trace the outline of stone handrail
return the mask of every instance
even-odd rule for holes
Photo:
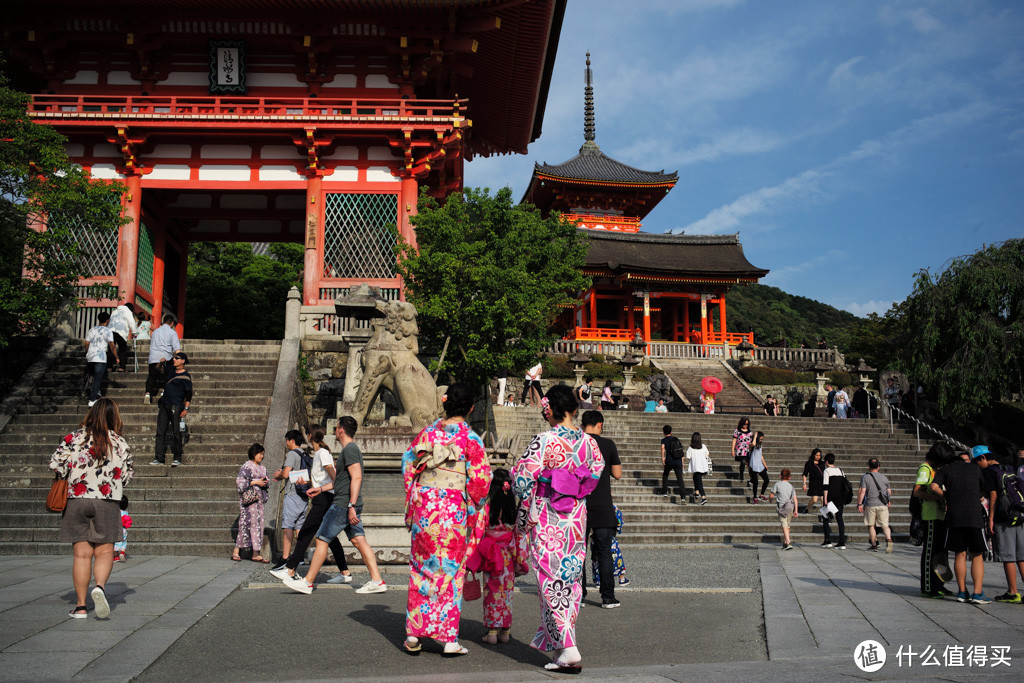
[[[835,365],[841,363],[836,348],[824,349],[793,348],[781,347],[766,347],[762,346],[749,350],[754,362],[777,361],[791,363],[813,364],[822,363],[830,365]]]

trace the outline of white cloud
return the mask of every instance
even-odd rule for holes
[[[741,127],[734,130],[724,131],[693,147],[680,149],[676,144],[667,144],[663,138],[647,137],[637,140],[627,147],[616,149],[612,156],[632,165],[647,169],[658,168],[667,168],[673,170],[696,163],[713,161],[724,158],[775,151],[786,144],[787,140],[779,134],[771,131],[760,131],[747,127]]]
[[[840,307],[858,316],[864,317],[871,313],[882,315],[891,308],[894,302],[891,300],[874,300],[860,303],[853,302]]]
[[[829,196],[838,190],[823,186],[825,181],[853,164],[884,155],[896,155],[901,148],[933,139],[954,128],[959,128],[999,111],[997,107],[985,102],[978,102],[965,107],[918,119],[877,139],[867,140],[851,151],[829,162],[790,177],[777,184],[752,191],[727,204],[710,211],[706,216],[684,227],[685,232],[691,234],[707,234],[728,233],[737,231],[745,219],[755,215],[770,212],[795,201],[807,202]]]

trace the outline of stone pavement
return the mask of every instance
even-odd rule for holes
[[[66,556],[2,556],[0,564],[0,680],[130,680],[140,674],[188,630],[248,578],[251,562],[244,566],[221,559],[186,557],[130,557],[128,564],[117,563],[105,589],[113,612],[108,620],[95,619],[90,599],[88,620],[69,619],[67,614],[76,601],[71,582],[71,552]]]
[[[844,552],[807,545],[788,552],[764,544],[758,548],[701,546],[679,549],[625,549],[632,585],[617,592],[624,606],[617,610],[600,610],[591,593],[578,629],[587,680],[736,680],[769,676],[788,681],[833,679],[882,680],[1021,680],[1024,667],[1024,606],[996,604],[981,606],[918,597],[918,548],[900,545],[891,556],[852,547]],[[197,558],[136,558],[116,570],[110,581],[113,611],[109,620],[68,620],[64,616],[73,602],[69,576],[70,558],[0,557],[0,679],[29,680],[66,678],[156,681],[228,679],[287,680],[366,679],[422,681],[541,680],[560,677],[539,668],[547,658],[527,647],[538,618],[534,584],[526,578],[516,586],[512,643],[497,648],[481,645],[480,603],[464,606],[461,641],[472,651],[463,659],[441,659],[429,641],[422,656],[412,659],[401,651],[406,573],[393,567],[385,575],[392,589],[382,595],[356,596],[350,586],[319,585],[311,597],[292,593],[269,578],[264,567]],[[856,645],[871,638],[888,651],[885,665],[874,673],[864,673],[853,664]],[[1006,589],[1000,564],[986,564],[987,592],[991,597]],[[1008,646],[1009,665],[993,666],[996,646]],[[970,646],[975,665],[958,666],[957,653],[965,657]],[[934,648],[935,664],[925,665],[930,648]],[[356,567],[356,586],[367,576]]]

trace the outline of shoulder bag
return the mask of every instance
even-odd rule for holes
[[[47,511],[57,513],[61,513],[65,510],[68,497],[68,483],[66,479],[58,477],[55,473],[55,479],[47,496],[45,506]]]

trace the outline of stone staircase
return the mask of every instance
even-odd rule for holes
[[[714,376],[722,382],[724,388],[716,397],[716,412],[759,414],[763,409],[763,400],[740,382],[721,361],[711,360],[691,360],[657,359],[657,365],[684,393],[695,409],[699,409],[702,379],[707,376]]]
[[[738,480],[738,470],[730,456],[731,438],[739,417],[732,415],[707,415],[691,413],[648,414],[611,411],[606,414],[604,435],[616,442],[623,465],[623,478],[612,485],[613,497],[626,519],[619,540],[623,545],[672,546],[701,543],[749,544],[780,541],[782,535],[773,503],[746,503],[750,482]],[[888,421],[814,418],[752,417],[752,429],[765,432],[764,452],[772,486],[783,467],[789,467],[801,506],[810,501],[801,490],[801,471],[813,447],[837,454],[837,465],[849,476],[855,495],[868,458],[878,457],[894,488],[890,522],[898,541],[907,537],[910,520],[907,503],[923,453],[917,451],[914,436],[898,429],[891,435]],[[661,478],[660,441],[664,424],[672,424],[674,433],[687,445],[692,432],[700,431],[714,462],[714,472],[703,481],[709,500],[708,505],[682,504],[674,491],[668,498],[654,494]],[[524,446],[532,435],[547,427],[534,409],[494,407],[498,436]],[[821,527],[816,513],[802,514],[792,523],[792,539],[798,543],[821,543]],[[846,508],[847,533],[850,543],[867,545],[867,531],[854,505]],[[687,489],[693,486],[691,476],[684,473]],[[674,487],[674,474],[669,483]]]
[[[183,467],[150,466],[154,451],[157,407],[143,402],[148,342],[139,343],[140,371],[114,374],[106,395],[118,402],[136,474],[126,491],[134,524],[129,534],[129,552],[139,554],[227,556],[233,541],[232,529],[237,523],[237,496],[234,479],[250,445],[264,439],[280,348],[280,341],[187,340],[181,345],[189,355],[195,393],[189,413],[190,441],[185,447]],[[0,504],[0,554],[64,554],[67,549],[56,541],[60,516],[45,511],[43,504],[52,479],[48,461],[60,439],[78,426],[87,409],[87,399],[79,393],[85,353],[83,342],[72,342],[0,437],[0,485],[6,493]]]

